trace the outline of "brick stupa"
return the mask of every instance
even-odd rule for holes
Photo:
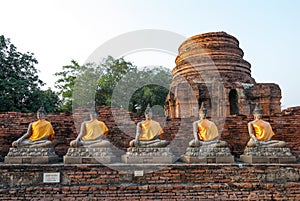
[[[281,111],[280,107],[281,91],[278,85],[273,83],[257,83],[251,76],[251,67],[250,63],[243,59],[244,54],[243,50],[239,47],[239,41],[234,37],[224,32],[212,32],[210,33],[200,34],[189,38],[181,44],[178,50],[179,53],[176,59],[176,65],[172,72],[172,81],[170,90],[165,103],[166,114],[172,118],[185,118],[198,116],[198,109],[203,101],[210,112],[209,116],[218,117],[225,117],[231,115],[245,114],[246,115],[251,113],[256,103],[260,103],[265,115],[270,115]]]

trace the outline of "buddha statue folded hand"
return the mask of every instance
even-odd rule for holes
[[[283,141],[273,140],[270,139],[274,136],[274,133],[270,124],[262,119],[262,110],[258,104],[257,104],[254,110],[253,114],[255,119],[252,121],[248,123],[248,130],[250,138],[250,139],[247,144],[247,147],[255,147],[259,146],[264,147],[285,147],[286,145],[287,144]]]
[[[43,106],[37,111],[37,116],[38,120],[34,122],[29,125],[26,133],[20,138],[12,143],[13,148],[14,147],[30,147],[35,148],[52,147],[52,142],[54,134],[55,133],[52,126],[50,122],[45,120],[46,112]]]
[[[149,105],[148,105],[145,111],[145,116],[146,120],[138,123],[137,126],[136,131],[136,135],[135,139],[130,142],[130,146],[133,147],[164,147],[168,145],[169,144],[166,140],[162,140],[161,137],[163,133],[163,130],[158,122],[152,120],[152,111]]]
[[[192,147],[208,146],[215,147],[223,147],[227,146],[227,142],[219,140],[220,138],[217,127],[216,126],[213,122],[206,119],[207,115],[207,110],[204,105],[203,103],[199,111],[199,116],[200,120],[194,122],[193,125],[193,132],[194,140],[190,141],[189,146]]]
[[[97,120],[98,114],[96,111],[94,111],[90,113],[90,120],[88,121],[83,122],[81,125],[80,133],[79,134],[75,140],[71,141],[70,146],[75,148],[76,147],[86,146],[93,147],[106,147],[110,146],[110,142],[106,140],[102,139],[108,134],[108,129],[104,122],[100,121]]]

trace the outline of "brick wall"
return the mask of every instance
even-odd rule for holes
[[[144,118],[133,113],[128,115],[132,122],[128,123],[126,119],[122,119],[126,112],[124,109],[113,109],[119,116],[113,117],[112,110],[108,107],[99,107],[100,112],[99,119],[105,122],[110,131],[108,138],[118,149],[125,151],[128,146],[129,142],[135,135],[135,124]],[[275,133],[274,139],[286,141],[293,154],[297,156],[300,154],[300,107],[294,107],[272,116],[267,116],[263,118],[270,122]],[[52,124],[56,133],[54,140],[56,153],[62,157],[67,151],[70,141],[76,138],[77,134],[76,127],[80,128],[80,123],[84,120],[87,115],[79,111],[73,115],[69,113],[53,114],[48,114],[47,118]],[[220,132],[222,132],[222,140],[227,141],[232,152],[235,156],[241,155],[249,138],[247,130],[247,123],[252,120],[252,115],[242,115],[238,116],[231,116],[227,117],[223,125],[222,119],[214,118],[214,120],[218,126]],[[9,112],[0,114],[0,155],[4,156],[7,154],[12,142],[17,139],[26,132],[29,123],[36,120],[35,114],[30,114]],[[165,130],[164,138],[170,141],[176,141],[176,145],[185,149],[178,152],[184,152],[189,140],[193,139],[192,130],[192,122],[198,118],[175,119],[169,120],[154,118],[161,123]],[[74,120],[79,123],[74,125]]]
[[[263,118],[270,122],[275,133],[274,139],[286,141],[288,146],[297,157],[300,153],[300,107],[294,107],[272,116],[267,116]],[[128,120],[122,118],[126,111],[122,109],[113,111],[118,113],[118,117],[114,117],[109,107],[99,107],[100,112],[99,119],[105,122],[110,131],[108,138],[118,149],[125,151],[128,146],[129,141],[135,136],[135,124],[143,119],[143,117],[133,114],[129,114],[131,123],[125,122]],[[56,133],[54,140],[56,153],[62,157],[67,151],[70,141],[76,138],[77,134],[76,125],[79,129],[81,123],[87,115],[83,113],[76,113],[73,115],[69,113],[62,113],[60,114],[48,114],[47,118],[52,124]],[[227,141],[232,152],[235,156],[241,155],[249,138],[247,130],[247,123],[252,120],[252,115],[242,115],[238,116],[231,116],[227,117],[223,125],[222,119],[213,118],[222,133],[222,140]],[[9,112],[0,114],[0,155],[4,156],[7,154],[12,142],[17,139],[26,132],[29,123],[36,120],[35,114],[30,114]],[[192,123],[197,118],[177,119],[173,119],[169,120],[154,118],[158,121],[160,121],[165,130],[164,138],[170,141],[176,141],[176,145],[185,149],[179,151],[184,152],[189,140],[193,139],[192,130]],[[74,125],[74,119],[79,123]]]
[[[224,200],[300,200],[300,164],[288,165],[250,165],[238,163],[231,165],[193,165],[181,163],[165,166],[154,166],[158,169],[153,172],[146,172],[144,176],[138,178],[132,174],[133,170],[152,168],[152,166],[137,166],[122,164],[112,164],[108,167],[101,165],[65,165],[61,164],[43,165],[6,165],[0,162],[0,200],[150,200],[197,200],[201,199]],[[295,156],[300,155],[300,135],[299,131],[300,121],[300,107],[286,109],[281,113],[263,118],[270,122],[276,134],[273,139],[285,140]],[[125,150],[135,133],[135,124],[143,118],[137,115],[129,114],[133,123],[129,124],[120,118],[125,114],[125,110],[115,110],[119,113],[118,126],[109,107],[101,107],[99,119],[103,120],[110,129],[108,138],[118,148]],[[226,118],[224,125],[221,119],[214,119],[222,133],[222,139],[228,142],[232,152],[235,156],[239,156],[243,151],[248,139],[247,128],[247,122],[251,120],[252,116],[231,116]],[[0,114],[0,138],[2,156],[6,155],[12,141],[18,139],[26,130],[29,123],[35,120],[35,114],[10,113]],[[69,142],[77,136],[74,120],[80,122],[85,118],[85,114],[77,113],[73,116],[67,112],[58,115],[50,114],[46,117],[51,121],[56,132],[55,139],[56,151],[61,157],[66,153]],[[192,137],[192,123],[196,118],[183,119],[160,120],[164,126],[165,138],[170,141],[178,141],[184,148]],[[44,184],[42,178],[44,172],[61,172],[61,182],[57,184]]]
[[[124,171],[116,171],[113,166],[108,167],[100,165],[67,165],[58,164],[54,165],[0,165],[0,200],[132,200],[219,200],[300,200],[300,165],[261,165],[257,166],[251,165],[199,165],[177,164],[164,167],[154,172],[145,173],[144,176],[135,176],[127,171],[146,167],[117,164],[114,166],[122,167]],[[47,184],[43,183],[43,174],[48,172],[60,172],[61,176],[61,183],[53,184]]]

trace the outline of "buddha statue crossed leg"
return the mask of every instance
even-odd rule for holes
[[[283,141],[273,140],[270,139],[274,136],[274,133],[270,124],[262,119],[262,110],[258,104],[257,103],[253,113],[255,119],[252,121],[248,123],[248,130],[250,138],[250,139],[247,144],[247,147],[255,147],[259,146],[264,147],[285,147],[286,145],[287,144]]]
[[[130,142],[130,146],[133,147],[165,147],[169,144],[166,140],[162,140],[160,139],[163,133],[163,131],[159,123],[151,119],[153,114],[149,104],[148,105],[145,111],[145,116],[146,120],[138,123],[136,129],[136,135],[135,139]]]
[[[199,116],[200,120],[194,122],[193,125],[193,132],[194,140],[190,141],[189,146],[192,147],[208,146],[217,147],[223,147],[227,146],[227,142],[219,140],[220,139],[220,135],[216,126],[213,122],[206,119],[207,115],[207,110],[204,105],[203,103],[199,111]]]
[[[47,147],[52,147],[52,140],[54,135],[54,131],[52,126],[50,122],[45,120],[46,114],[46,112],[43,106],[37,111],[37,116],[38,120],[34,122],[29,125],[26,133],[20,138],[12,143],[13,148],[14,147],[30,147],[34,148]]]
[[[106,140],[102,139],[108,134],[108,129],[104,122],[100,121],[97,120],[98,114],[95,110],[90,113],[90,120],[88,121],[84,121],[81,125],[80,133],[79,134],[75,140],[71,141],[70,146],[73,147],[89,146],[90,147],[108,147],[110,146],[110,142]]]
[[[130,146],[125,154],[121,157],[123,162],[131,164],[157,163],[164,164],[174,163],[175,158],[171,151],[170,152],[170,147],[166,146],[170,143],[167,141],[162,139],[163,130],[158,122],[152,120],[152,111],[149,104],[145,111],[146,120],[138,123],[136,127],[136,136],[134,140],[130,141]]]

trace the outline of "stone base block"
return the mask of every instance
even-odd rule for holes
[[[185,154],[181,157],[181,160],[187,163],[233,163],[234,161],[234,157],[231,153],[229,148],[227,147],[216,147],[206,146],[203,146],[199,147],[188,147]]]
[[[49,156],[35,156],[33,157],[5,157],[4,163],[9,164],[41,164],[58,163],[59,161],[59,157],[57,156],[47,157]]]
[[[125,154],[125,155],[122,156],[122,160],[124,163],[131,164],[171,164],[175,162],[175,158],[170,156],[169,157],[163,156],[165,157],[155,157],[139,156],[133,157],[135,156],[129,156]]]
[[[10,148],[8,155],[4,158],[4,163],[11,164],[40,164],[55,163],[59,162],[59,158],[55,153],[55,152],[53,148],[32,148],[26,147],[28,148],[22,147],[24,148]]]
[[[289,148],[283,147],[285,148],[267,147],[246,147],[245,151],[244,149],[244,154],[240,156],[241,161],[247,163],[276,163],[280,164],[291,163],[295,163],[296,161],[296,157],[292,155]]]
[[[292,163],[296,163],[296,158],[295,156],[283,157],[273,157],[259,156],[245,155],[241,155],[240,158],[242,162],[249,163],[276,163],[281,164]]]
[[[175,162],[175,156],[170,152],[169,148],[144,148],[130,147],[132,148],[128,148],[127,152],[121,158],[124,163],[131,164],[170,164]]]
[[[117,158],[115,157],[76,157],[64,156],[64,163],[67,164],[101,164],[99,163],[105,164],[117,162]]]
[[[67,153],[64,157],[64,163],[69,164],[99,164],[101,163],[106,164],[110,163],[117,162],[117,157],[112,153],[112,149],[108,147],[103,148],[87,147],[80,147],[78,148],[69,148]]]
[[[189,156],[185,156],[185,155],[181,157],[181,160],[187,163],[203,163],[207,164],[212,163],[218,164],[219,163],[234,163],[234,156],[215,157],[201,157]]]

